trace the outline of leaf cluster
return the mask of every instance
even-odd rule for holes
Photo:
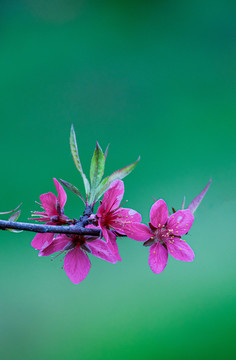
[[[109,187],[112,182],[119,179],[119,181],[131,173],[139,161],[140,157],[133,163],[127,166],[116,171],[107,177],[103,178],[109,145],[104,153],[98,142],[97,143],[91,160],[90,171],[90,183],[83,170],[82,165],[79,156],[78,147],[75,132],[72,124],[70,134],[70,147],[72,155],[75,165],[81,176],[83,180],[85,191],[85,198],[82,194],[77,187],[68,182],[61,179],[60,180],[62,184],[76,195],[87,205],[94,206],[95,204],[106,191]]]

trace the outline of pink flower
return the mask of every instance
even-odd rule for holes
[[[189,209],[184,210],[180,210],[169,216],[167,206],[164,200],[161,199],[156,201],[152,207],[150,213],[150,218],[151,238],[143,245],[150,246],[149,255],[149,263],[151,270],[155,273],[161,273],[164,269],[167,263],[168,257],[168,253],[174,257],[175,259],[188,262],[194,260],[194,252],[186,242],[180,238],[181,236],[186,234],[190,229],[194,221],[194,217]]]
[[[40,217],[33,219],[42,222],[46,222],[47,225],[59,225],[68,223],[69,218],[64,215],[64,206],[67,200],[67,196],[63,188],[59,182],[54,178],[54,182],[58,193],[57,197],[51,192],[44,194],[43,193],[40,197],[42,209],[46,210],[42,212],[36,211],[32,213],[35,215]],[[50,243],[53,239],[54,235],[53,233],[37,233],[37,234],[32,241],[31,244],[35,249],[39,250],[45,245]]]
[[[102,230],[103,236],[113,251],[119,261],[123,260],[121,259],[116,241],[116,234],[125,235],[132,239],[139,241],[143,241],[147,240],[150,236],[146,232],[146,228],[149,228],[145,225],[140,223],[141,221],[141,215],[134,210],[126,208],[121,208],[120,203],[123,197],[124,191],[124,184],[122,180],[117,180],[111,183],[109,189],[105,193],[101,204],[98,209],[97,214],[98,222],[99,226]]]
[[[74,235],[70,238],[63,234],[57,236],[48,246],[43,248],[39,253],[39,256],[48,256],[56,252],[61,251],[59,255],[65,251],[66,253],[64,261],[64,269],[67,275],[71,281],[75,284],[77,284],[84,280],[88,274],[91,266],[87,253],[90,253],[97,257],[107,261],[111,263],[117,263],[117,258],[111,251],[107,244],[102,240],[98,239],[94,239],[94,237],[88,236]]]

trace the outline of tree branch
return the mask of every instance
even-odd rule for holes
[[[96,236],[100,236],[102,232],[98,229],[92,229],[86,228],[82,226],[78,223],[77,225],[64,226],[39,224],[35,224],[19,222],[0,220],[0,229],[3,230],[11,229],[22,230],[40,233],[48,233],[69,234],[81,235]]]

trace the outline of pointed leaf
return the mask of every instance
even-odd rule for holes
[[[4,212],[0,212],[0,215],[10,214],[14,212],[19,209],[22,204],[21,202],[16,208],[10,211]]]
[[[21,213],[21,210],[18,210],[17,212],[10,216],[11,217],[7,220],[10,221],[17,221]]]
[[[12,215],[10,217],[8,220],[9,221],[17,221],[21,213],[21,210],[18,211]],[[8,230],[9,232],[18,233],[23,232],[23,230],[7,229],[5,230]]]
[[[70,139],[70,146],[73,159],[77,169],[78,169],[80,173],[83,173],[82,166],[79,157],[77,144],[76,137],[73,125],[71,126]]]
[[[7,229],[6,228],[7,231],[15,233],[20,233],[24,231],[22,230],[8,229]]]
[[[104,158],[105,156],[105,162],[107,157],[107,156],[110,144],[109,143],[105,151]]]
[[[209,187],[211,183],[212,179],[210,179],[208,183],[201,193],[196,197],[195,197],[189,205],[188,208],[191,212],[193,214],[196,210],[200,204],[209,188]]]
[[[102,178],[104,173],[105,161],[104,155],[102,150],[100,146],[97,141],[96,146],[92,159],[91,163],[90,172],[91,188],[94,190],[100,182]]]
[[[73,185],[72,184],[61,179],[58,180],[65,186],[65,187],[71,191],[76,195],[85,203],[85,201],[82,195],[78,189]]]
[[[88,195],[90,191],[90,186],[88,181],[84,173],[83,172],[81,163],[79,157],[77,144],[76,137],[73,125],[71,126],[70,139],[70,146],[73,159],[76,167],[80,173],[83,179],[84,184],[85,188],[86,195],[88,196]]]
[[[98,200],[104,193],[109,187],[112,182],[119,179],[120,180],[122,179],[131,173],[139,161],[141,157],[137,157],[139,158],[133,163],[121,169],[116,171],[112,174],[103,180],[98,188],[95,199]]]

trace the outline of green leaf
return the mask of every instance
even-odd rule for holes
[[[12,215],[10,217],[8,220],[9,221],[15,221],[13,222],[17,221],[20,216],[21,212],[21,210],[18,211]],[[15,233],[19,233],[23,231],[23,230],[7,229],[9,231]]]
[[[102,150],[98,143],[97,141],[96,146],[91,162],[90,172],[91,188],[92,189],[91,192],[95,190],[96,188],[100,183],[104,173],[105,163],[105,158]]]
[[[10,214],[14,212],[19,209],[22,204],[21,202],[16,208],[10,211],[4,212],[0,212],[0,215]]]
[[[140,156],[135,162],[121,169],[116,171],[112,174],[104,179],[103,180],[99,186],[97,190],[96,195],[95,197],[96,201],[100,198],[109,187],[112,182],[119,179],[120,180],[122,179],[131,173],[139,161],[140,160]]]
[[[8,231],[14,233],[20,233],[24,231],[24,230],[8,229],[5,229]]]
[[[109,143],[106,149],[104,154],[105,160],[106,161],[107,156],[110,144]]]
[[[91,188],[91,193],[89,201],[89,203],[91,206],[94,202],[96,192],[99,185],[102,179],[104,173],[105,163],[105,158],[102,150],[100,146],[97,141],[96,146],[91,162],[90,172]]]
[[[70,139],[70,146],[73,159],[76,167],[80,173],[83,179],[85,189],[86,194],[87,198],[90,192],[90,186],[89,182],[86,177],[86,176],[83,172],[81,163],[79,157],[77,144],[76,137],[73,125],[71,126]]]
[[[11,217],[7,220],[10,221],[17,221],[21,213],[21,210],[18,210],[17,212],[10,216]]]
[[[76,195],[85,203],[85,200],[80,192],[77,188],[78,187],[76,187],[70,183],[65,181],[61,179],[58,180],[65,186],[65,187],[71,191]]]

